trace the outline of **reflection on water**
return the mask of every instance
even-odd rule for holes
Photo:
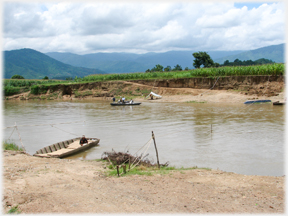
[[[244,174],[265,175],[274,175],[279,176],[284,174],[284,107],[267,104],[255,104],[251,105],[237,104],[205,104],[183,103],[162,103],[144,102],[139,106],[111,107],[108,101],[88,101],[68,102],[46,101],[8,101],[4,104],[4,127],[11,126],[17,123],[22,140],[28,153],[33,154],[39,149],[50,144],[80,136],[100,138],[100,146],[91,149],[71,158],[80,159],[99,159],[103,152],[112,150],[119,151],[129,150],[132,155],[152,137],[150,132],[154,130],[161,164],[169,161],[171,166],[182,167],[189,167],[197,165],[199,167],[207,167]],[[3,130],[4,139],[8,139],[12,133],[13,128]],[[152,157],[156,161],[154,148],[150,147],[148,152],[150,160]],[[20,145],[18,136],[15,131],[10,138]],[[69,122],[68,124],[59,124]]]

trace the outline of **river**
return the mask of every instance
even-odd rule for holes
[[[143,102],[140,106],[120,107],[111,107],[108,101],[82,100],[84,101],[3,101],[3,139],[10,139],[20,146],[19,134],[28,153],[33,154],[39,149],[57,142],[81,136],[100,138],[100,145],[76,156],[70,158],[75,159],[100,159],[103,152],[115,150],[123,152],[128,150],[131,155],[135,153],[151,139],[151,132],[154,131],[158,150],[160,163],[169,162],[170,166],[181,167],[187,167],[198,166],[249,175],[259,175],[280,176],[284,175],[284,154],[285,110],[284,106],[274,106],[270,104],[255,104],[251,105],[214,103],[163,103]],[[147,151],[149,154],[148,159],[156,161],[154,144],[152,143]],[[19,132],[13,128],[5,128],[16,124]]]

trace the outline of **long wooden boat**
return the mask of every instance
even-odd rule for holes
[[[116,103],[109,103],[113,106],[128,106],[139,105],[142,103],[140,102],[135,102],[131,103],[127,102],[123,103],[122,102],[118,103],[114,102]]]
[[[99,144],[100,140],[101,139],[93,138],[85,138],[89,141],[88,142],[82,146],[79,144],[81,137],[77,138],[71,139],[56,143],[38,150],[33,156],[51,158],[51,157],[56,158],[64,158],[82,152]]]
[[[275,101],[277,102],[273,102],[273,105],[285,105],[285,102]]]
[[[257,103],[269,103],[272,101],[270,100],[249,100],[245,102],[244,103],[244,104],[248,104]]]

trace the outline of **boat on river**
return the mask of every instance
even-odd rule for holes
[[[76,138],[59,142],[48,146],[38,150],[33,156],[49,158],[64,158],[84,151],[98,145],[100,141],[100,139],[94,138],[86,138],[88,142],[89,143],[84,143],[82,147],[79,142],[80,142],[81,137],[77,137],[79,138]]]
[[[280,102],[281,101],[279,101],[273,102],[273,105],[285,105],[285,102],[284,101]]]
[[[126,102],[122,103],[124,102],[117,102],[109,103],[113,106],[128,106],[139,105],[142,103],[140,102],[132,102],[128,101]]]
[[[271,103],[271,100],[249,100],[245,102],[244,103],[244,104],[248,104],[259,103]]]

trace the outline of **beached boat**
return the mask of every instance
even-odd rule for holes
[[[277,101],[272,103],[274,104],[272,105],[285,105],[285,104],[284,100],[283,102]]]
[[[64,158],[84,151],[99,144],[100,139],[94,138],[85,138],[89,141],[82,146],[79,144],[81,137],[77,137],[79,138],[76,138],[60,142],[59,142],[43,148],[37,151],[36,152],[33,156],[51,158],[51,157],[56,158]]]
[[[272,101],[270,100],[249,100],[245,102],[244,103],[244,104],[248,104],[259,103],[269,103]]]
[[[131,106],[135,105],[139,105],[142,103],[138,102],[131,102],[133,103],[127,102],[122,103],[124,102],[115,102],[113,103],[109,103],[113,106],[129,106],[133,105]]]

